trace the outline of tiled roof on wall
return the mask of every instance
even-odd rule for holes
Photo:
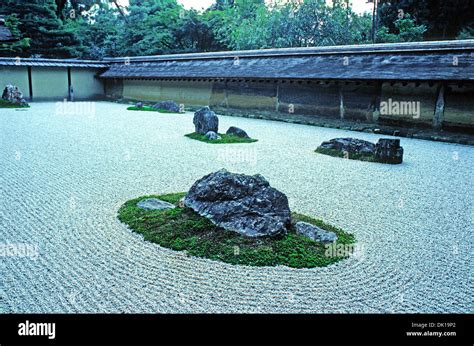
[[[32,58],[0,58],[0,66],[28,66],[51,67],[65,67],[88,68],[106,68],[110,65],[104,62],[98,61],[87,60],[65,59],[54,59]]]
[[[112,58],[103,60],[111,63],[111,68],[102,74],[102,78],[212,78],[319,79],[402,80],[474,80],[474,40],[450,41],[365,45],[306,48],[294,48],[242,51],[184,54],[155,56]]]

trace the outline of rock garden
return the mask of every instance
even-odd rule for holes
[[[400,139],[388,139],[382,138],[375,144],[364,140],[353,138],[336,138],[324,142],[314,151],[321,154],[322,154],[356,160],[393,164],[400,164],[403,160],[403,147],[400,146]]]
[[[194,113],[193,122],[195,128],[195,132],[184,135],[190,138],[208,143],[217,144],[242,143],[249,143],[256,142],[257,139],[250,138],[246,131],[234,126],[229,127],[226,133],[218,133],[219,120],[216,114],[208,107],[204,107]]]
[[[177,251],[186,251],[188,255],[236,264],[255,266],[272,266],[281,265],[298,268],[305,268],[325,266],[343,259],[344,255],[327,255],[328,246],[335,243],[346,245],[355,243],[354,236],[340,229],[313,218],[291,211],[285,194],[270,186],[269,182],[261,175],[249,175],[232,173],[225,170],[221,170],[207,175],[196,181],[187,193],[181,193],[145,196],[128,201],[119,209],[118,218],[134,231],[143,235],[146,240]]]
[[[28,108],[29,106],[24,98],[22,93],[18,87],[9,84],[5,86],[2,94],[2,98],[0,100],[0,108]]]

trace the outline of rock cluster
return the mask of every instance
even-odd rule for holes
[[[216,114],[207,106],[200,109],[194,113],[193,122],[195,128],[195,132],[199,134],[205,135],[208,140],[217,140],[222,138],[219,136],[218,131],[219,120]],[[225,135],[231,135],[243,138],[250,138],[247,133],[243,130],[234,126],[230,126]]]
[[[403,162],[403,149],[400,145],[400,139],[392,139],[382,138],[375,144],[367,141],[354,138],[336,138],[323,142],[317,149],[327,149],[336,150],[346,157],[346,155],[350,158],[351,156],[356,155],[369,157],[373,157],[375,161],[383,163],[398,164]]]
[[[16,105],[27,106],[28,104],[24,98],[22,93],[17,86],[14,86],[10,84],[9,84],[5,86],[5,87],[2,94],[2,99]]]
[[[228,230],[234,231],[242,235],[250,237],[272,237],[286,234],[291,224],[291,216],[287,197],[283,193],[272,187],[262,175],[248,175],[231,173],[225,170],[221,170],[205,176],[194,183],[184,199],[184,204],[207,218],[216,225]]]
[[[207,175],[195,182],[179,205],[191,208],[199,214],[207,218],[216,225],[225,229],[230,230],[251,238],[276,237],[285,235],[292,225],[291,213],[286,195],[271,186],[265,178],[259,174],[251,176],[249,175],[232,173],[224,169]],[[294,226],[297,233],[317,242],[333,242],[337,240],[337,235],[306,222],[297,222]]]
[[[167,101],[162,101],[158,102],[154,105],[153,106],[154,109],[160,110],[164,110],[175,113],[179,113],[180,112],[180,108],[178,104],[175,102],[171,100],[165,100]]]

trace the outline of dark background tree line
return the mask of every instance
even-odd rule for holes
[[[268,5],[262,0],[218,0],[205,11],[186,10],[175,0],[130,0],[127,7],[123,8],[114,0],[3,0],[0,4],[0,14],[19,41],[0,45],[0,56],[15,56],[72,57],[99,59],[105,56],[128,56],[207,51],[336,45],[371,43],[372,14],[358,14],[353,11],[348,0],[335,0],[333,6],[328,6],[324,0],[287,1],[279,5]],[[474,38],[474,0],[379,0],[376,24],[376,42],[393,42]]]

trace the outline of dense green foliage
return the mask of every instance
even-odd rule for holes
[[[10,14],[5,19],[5,25],[11,32],[13,37],[18,39],[16,42],[0,44],[0,56],[4,55],[7,56],[15,56],[19,54],[24,50],[28,48],[30,44],[30,38],[21,38],[21,32],[19,27],[20,25],[20,21],[17,14]]]
[[[25,53],[30,56],[61,57],[69,57],[81,54],[82,48],[79,40],[77,36],[72,30],[67,28],[64,22],[57,16],[56,11],[57,7],[54,1],[48,0],[2,0],[0,7],[0,14],[7,14],[9,22],[15,22],[13,25],[23,39],[28,39],[19,47],[12,49],[11,55],[25,55]]]
[[[328,5],[325,0],[316,0],[269,2],[262,0],[218,0],[204,11],[187,10],[175,0],[129,0],[129,4],[125,9],[116,0],[1,0],[0,5],[0,14],[6,18],[7,24],[21,41],[0,45],[1,55],[18,56],[75,57],[100,59],[105,56],[128,56],[207,51],[336,45],[370,43],[372,38],[372,13],[358,14],[353,11],[348,0],[333,0],[333,5]],[[474,2],[462,0],[380,0],[375,24],[376,42],[398,42],[433,39],[473,38],[474,16]]]
[[[258,140],[256,139],[249,138],[234,136],[236,135],[229,135],[220,133],[219,135],[222,139],[211,140],[207,139],[204,135],[194,132],[195,133],[186,134],[185,136],[190,138],[193,139],[208,143],[215,144],[221,144],[242,143],[250,143],[255,142]]]
[[[121,207],[118,213],[119,220],[128,225],[134,231],[143,235],[145,240],[153,242],[167,248],[180,251],[185,250],[191,256],[202,257],[234,264],[257,266],[270,266],[283,265],[298,268],[305,268],[326,266],[347,257],[347,253],[343,255],[336,253],[332,256],[327,256],[327,248],[321,243],[315,242],[299,235],[293,229],[284,237],[277,239],[255,239],[242,236],[235,232],[225,230],[212,224],[208,219],[199,215],[189,208],[176,207],[175,209],[149,211],[138,208],[136,205],[140,200],[153,197],[178,205],[179,199],[183,197],[186,193],[177,193],[157,196],[145,196],[128,201]],[[355,241],[354,236],[340,229],[304,215],[293,213],[292,218],[294,222],[303,221],[311,223],[327,230],[335,232],[338,236],[337,244],[344,245],[352,245]]]
[[[454,39],[470,26],[474,24],[474,1],[470,0],[379,0],[379,27],[383,26],[387,27],[390,33],[398,33],[399,29],[396,26],[396,21],[407,14],[414,19],[416,25],[425,25],[426,31],[422,37],[426,40],[437,40]]]
[[[400,42],[398,41],[409,42],[422,41],[423,35],[426,31],[426,25],[416,25],[414,20],[410,16],[409,14],[405,14],[394,22],[394,26],[397,33],[391,33],[389,27],[383,26],[377,30],[376,41],[379,42]]]

